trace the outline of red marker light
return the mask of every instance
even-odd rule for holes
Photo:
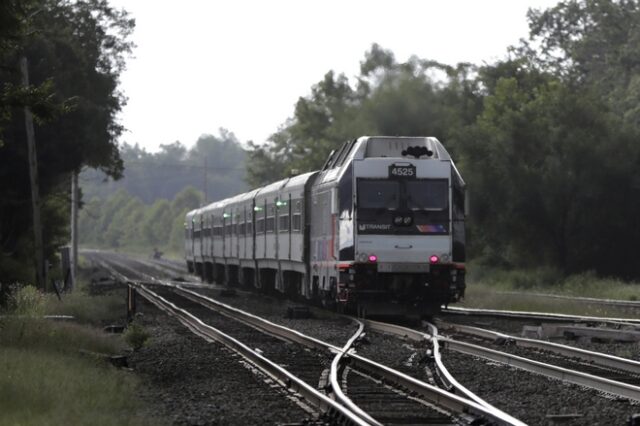
[[[371,262],[376,262],[377,260],[377,256],[375,255],[369,255],[368,260]]]
[[[437,255],[431,255],[429,259],[430,263],[433,264],[438,263],[440,259],[439,258]]]

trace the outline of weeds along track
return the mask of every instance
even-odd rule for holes
[[[156,279],[146,283],[129,279],[116,269],[132,274],[132,267],[120,264],[111,266],[105,265],[135,288],[142,295],[169,310],[193,317],[187,326],[201,336],[201,325],[212,328],[227,336],[232,334],[237,337],[236,341],[243,340],[247,348],[256,347],[261,358],[275,360],[280,368],[288,373],[287,379],[280,378],[280,382],[302,394],[308,402],[317,407],[321,412],[352,424],[405,424],[417,421],[421,423],[441,423],[467,424],[481,419],[488,424],[523,424],[508,415],[414,378],[354,353],[352,347],[362,332],[362,325],[343,346],[337,346],[306,335],[219,302],[196,291]],[[327,402],[316,394],[306,395],[317,386],[335,398],[334,406],[321,406]],[[193,322],[202,323],[197,328],[193,326]],[[292,386],[295,377],[298,381]]]

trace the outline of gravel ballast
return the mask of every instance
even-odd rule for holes
[[[142,384],[140,392],[143,399],[157,408],[157,412],[171,424],[190,425],[236,424],[240,425],[314,422],[313,416],[304,410],[281,388],[266,383],[263,376],[255,373],[241,358],[218,343],[209,343],[193,334],[177,321],[139,301],[139,306],[144,314],[138,321],[151,333],[151,338],[146,346],[130,355],[128,364],[141,378]]]

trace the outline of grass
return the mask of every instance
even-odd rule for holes
[[[3,346],[0,350],[0,423],[8,425],[69,425],[90,424],[94,426],[103,425],[120,425],[151,424],[135,414],[139,411],[140,403],[133,397],[137,384],[133,377],[124,372],[99,364],[95,361],[74,357],[56,351],[23,349]]]
[[[591,272],[564,277],[557,271],[547,268],[541,268],[533,270],[503,270],[491,269],[471,263],[469,267],[470,273],[467,280],[466,300],[458,306],[492,309],[523,310],[531,311],[552,312],[579,315],[603,316],[627,318],[637,318],[640,313],[639,308],[625,308],[593,304],[582,301],[557,299],[535,296],[534,293],[621,300],[640,300],[640,284],[624,282],[614,278],[602,278]]]
[[[33,425],[141,425],[162,424],[159,420],[148,415],[151,410],[135,395],[140,384],[134,374],[113,367],[101,357],[90,356],[86,353],[118,354],[123,352],[127,345],[122,336],[106,334],[96,325],[117,320],[122,321],[125,311],[124,294],[91,296],[80,287],[71,295],[64,295],[61,303],[52,295],[42,295],[27,287],[16,294],[13,310],[0,320],[0,424],[28,426]],[[41,313],[50,314],[71,314],[77,318],[72,322],[60,322],[42,319]]]
[[[136,256],[150,258],[153,253],[153,247],[141,245],[130,245],[118,247],[117,248],[105,246],[91,246],[87,245],[80,248],[93,249],[98,249],[112,251],[119,253],[131,254]],[[166,259],[181,261],[184,260],[184,253],[183,248],[176,249],[169,246],[161,246],[157,249],[163,253],[162,257]]]
[[[74,316],[75,320],[82,323],[88,323],[97,325],[109,322],[116,322],[120,321],[126,312],[125,291],[123,290],[113,294],[95,295],[90,295],[81,289],[69,294],[63,294],[61,302],[55,295],[48,294],[45,299],[45,312],[49,315],[69,315]]]

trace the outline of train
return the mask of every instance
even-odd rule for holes
[[[466,198],[465,183],[446,148],[434,137],[363,136],[346,142],[330,154],[320,170],[293,176],[188,212],[185,219],[185,258],[188,270],[206,282],[253,288],[363,316],[396,315],[411,317],[434,315],[445,305],[459,301],[465,294],[465,236]]]

